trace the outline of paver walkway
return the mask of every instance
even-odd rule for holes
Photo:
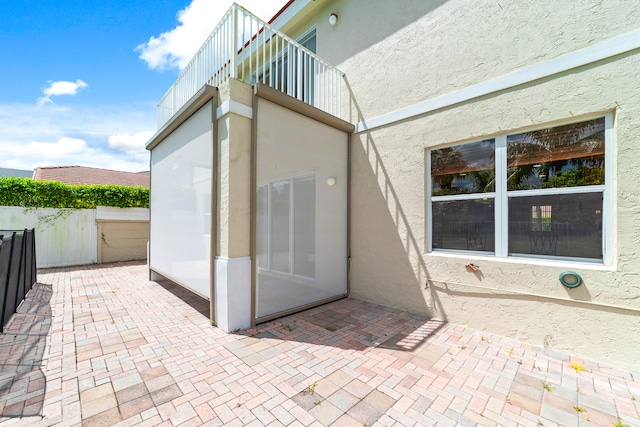
[[[0,337],[0,426],[23,425],[103,425],[322,426],[494,426],[589,426],[640,425],[640,375],[540,349],[515,341],[354,299],[346,299],[229,335],[209,325],[207,303],[172,284],[149,282],[145,265],[127,263],[40,271],[37,284]]]

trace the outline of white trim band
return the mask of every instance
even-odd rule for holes
[[[483,82],[430,99],[408,106],[356,124],[354,133],[358,133],[424,114],[477,98],[525,84],[576,68],[597,62],[640,48],[640,28],[632,31],[595,44],[525,68],[517,70]]]
[[[96,220],[105,220],[128,221],[149,221],[149,208],[122,208],[114,207],[96,206]]]
[[[253,114],[253,109],[252,107],[233,100],[228,100],[223,103],[218,107],[216,111],[216,115],[218,119],[230,113],[232,113],[252,120]]]

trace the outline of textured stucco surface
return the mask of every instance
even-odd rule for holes
[[[637,84],[640,52],[636,51],[356,135],[352,136],[351,289],[353,296],[518,338],[534,344],[635,369],[640,367],[640,269],[637,263],[640,235],[637,159],[640,155],[640,89]],[[588,117],[598,114],[613,114],[613,223],[614,243],[612,265],[474,257],[428,252],[425,175],[426,151],[431,148]],[[640,28],[640,3],[623,1],[499,2],[453,0],[436,2],[412,1],[400,2],[354,0],[326,2],[324,11],[317,16],[318,54],[344,71],[351,93],[349,116],[353,123],[473,85]],[[585,284],[573,290],[564,289],[557,277],[565,270],[579,271]],[[339,24],[331,28],[325,19],[331,11],[340,14]],[[482,266],[477,275],[464,269],[469,261]]]
[[[638,89],[631,83],[640,64],[640,55],[630,55],[589,67],[422,117],[353,137],[352,245],[352,295],[446,319],[599,360],[612,360],[621,365],[637,369],[640,346],[640,284],[637,260],[640,236],[637,208],[639,202],[637,160],[639,155],[637,142],[640,137]],[[425,149],[448,143],[476,139],[490,135],[598,112],[614,112],[614,247],[613,266],[601,266],[577,263],[450,256],[441,253],[426,254]],[[580,272],[585,285],[572,290],[565,289],[558,280],[559,274],[567,270]],[[616,309],[562,300],[591,301],[635,310]],[[478,274],[469,273],[463,265],[472,261],[482,267]],[[517,294],[513,292],[560,298],[553,299]],[[425,288],[427,280],[431,280],[429,289]]]
[[[499,2],[466,0],[406,0],[398,3],[381,0],[343,0],[328,2],[317,16],[318,54],[345,73],[347,82],[355,95],[348,110],[352,122],[375,116],[484,81],[591,45],[638,28],[640,24],[640,3],[623,0],[577,0],[561,2],[508,0]],[[327,18],[331,12],[339,14],[338,25],[330,26]],[[301,27],[306,28],[313,23],[306,22]]]
[[[98,263],[104,263],[139,260],[146,260],[147,254],[147,243],[149,240],[149,222],[105,221],[98,223],[99,242]]]
[[[640,50],[624,54],[367,131],[352,136],[351,237],[351,296],[509,336],[552,349],[640,370],[640,269],[637,263],[640,240],[638,171],[636,159],[640,156],[640,88],[637,83],[640,66]],[[318,55],[344,71],[349,95],[344,101],[343,117],[355,123],[466,88],[602,42],[640,28],[640,3],[621,0],[572,0],[563,2],[503,0],[499,2],[464,0],[406,0],[398,3],[381,0],[318,0],[286,32],[295,38],[316,26]],[[432,148],[607,114],[613,116],[613,182],[608,183],[613,195],[612,264],[603,265],[560,261],[468,256],[428,252],[425,154]],[[251,119],[231,113],[218,119],[218,176],[218,256],[243,257],[250,255]],[[252,101],[251,87],[234,80],[219,87],[219,106],[229,99],[250,106]],[[558,275],[567,269],[581,273],[585,285],[569,291],[560,284]],[[470,261],[480,265],[480,271],[474,274],[463,267]],[[326,20],[331,12],[339,15],[338,25],[330,26]]]
[[[251,137],[252,129],[251,120],[233,113],[229,113],[218,119],[218,246],[218,255],[227,258],[250,256],[250,228],[251,214],[250,206],[251,182]],[[219,89],[219,102],[234,101],[248,106],[252,106],[252,87],[236,80],[231,80],[221,85]]]

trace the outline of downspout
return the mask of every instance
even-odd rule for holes
[[[219,251],[218,238],[218,199],[217,195],[218,181],[218,174],[219,170],[217,161],[219,157],[218,152],[219,147],[218,138],[218,127],[217,112],[219,100],[218,92],[216,87],[216,92],[215,97],[211,100],[212,116],[212,171],[211,184],[210,231],[210,291],[210,325],[216,326],[215,315],[215,261]]]
[[[347,288],[345,297],[349,298],[351,287],[351,268],[352,264],[351,255],[351,155],[352,151],[351,146],[353,133],[349,133],[347,136],[347,240]]]
[[[152,208],[152,193],[151,189],[152,177],[153,172],[152,167],[153,154],[152,150],[149,150],[150,155],[149,156],[149,198],[148,207],[149,211],[148,232],[149,239],[147,242],[147,254],[146,252],[147,259],[148,281],[152,281],[151,258],[151,238]],[[98,236],[96,236],[96,240],[98,241]],[[100,242],[97,244],[101,244],[101,240]]]
[[[257,244],[256,240],[257,224],[257,140],[257,133],[258,111],[256,99],[256,89],[254,88],[252,99],[251,137],[251,157],[250,180],[250,247],[251,269],[251,326],[256,327],[256,305],[257,285],[256,281],[257,271]]]

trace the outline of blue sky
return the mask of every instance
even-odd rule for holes
[[[129,171],[148,170],[149,155],[143,147],[156,130],[155,108],[157,103],[231,4],[231,0],[116,0],[98,1],[76,0],[0,0],[0,139],[0,167],[31,170],[39,166],[81,165]],[[240,0],[239,4],[267,21],[285,4],[287,0]]]

